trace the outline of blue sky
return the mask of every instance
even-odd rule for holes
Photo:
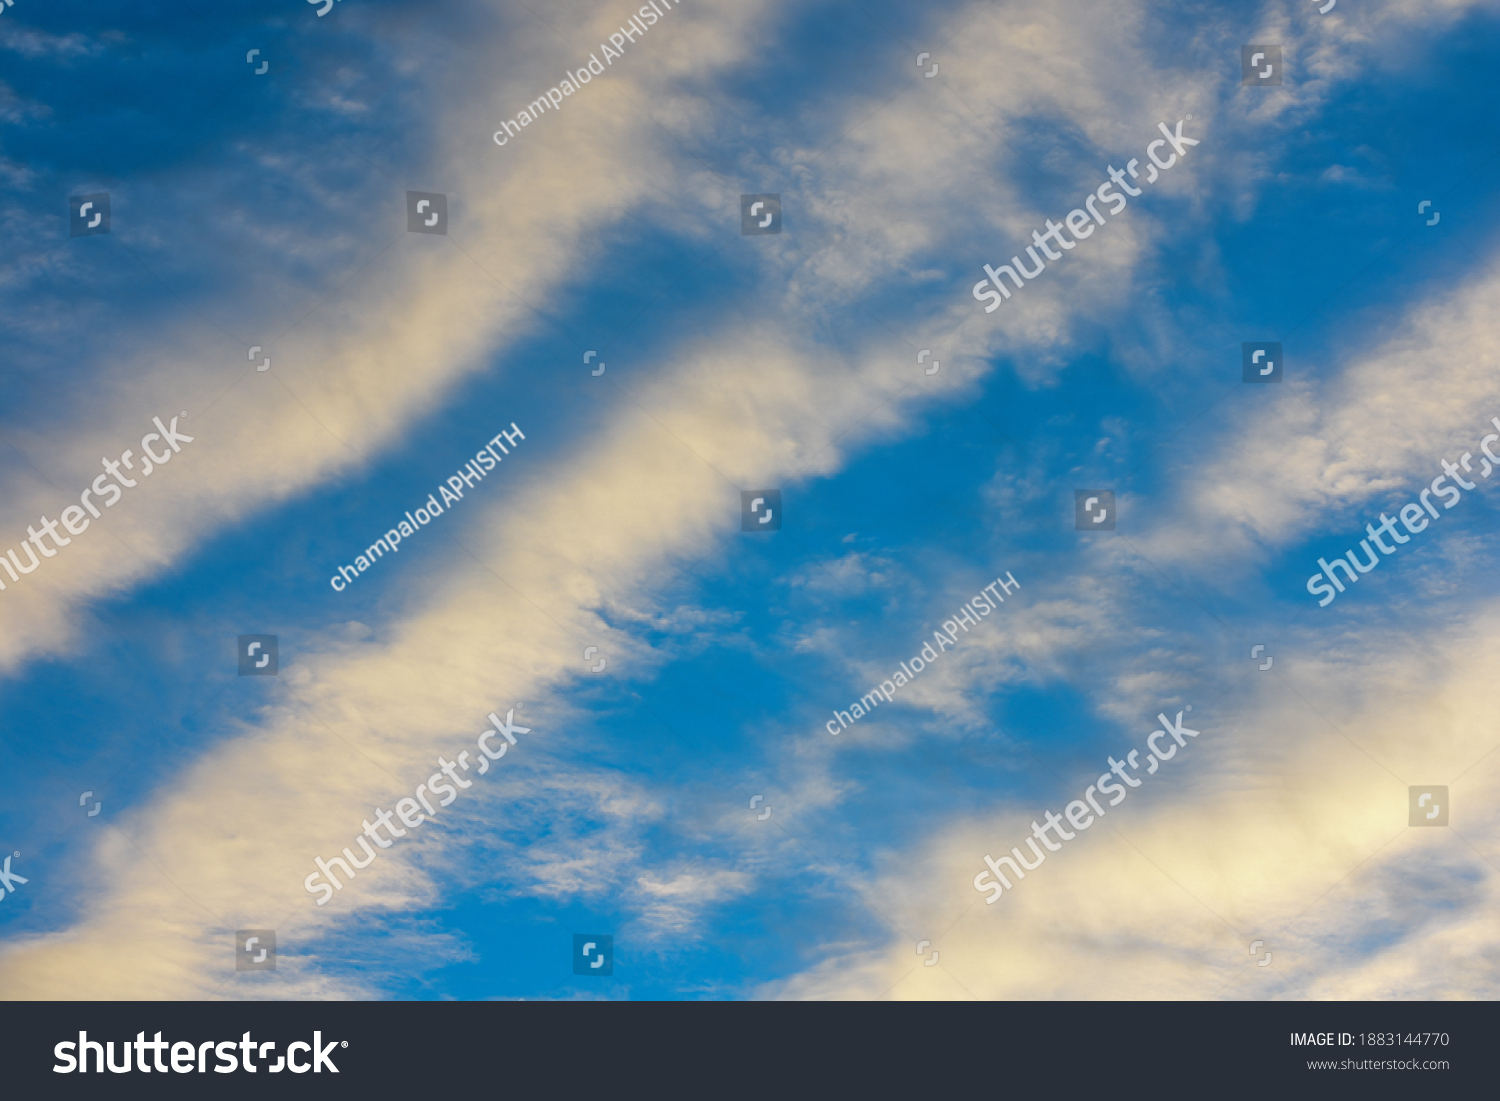
[[[81,536],[0,595],[0,851],[27,880],[0,904],[0,987],[13,997],[713,998],[1494,997],[1492,908],[1500,857],[1491,655],[1493,488],[1482,484],[1324,609],[1306,578],[1480,442],[1500,408],[1493,339],[1500,159],[1486,104],[1500,29],[1494,5],[1415,2],[1309,5],[707,3],[691,0],[627,46],[604,74],[500,148],[490,133],[590,55],[632,11],[599,1],[548,6],[341,0],[326,17],[289,0],[166,12],[146,5],[18,3],[0,18],[0,273],[0,552],[61,510],[158,417],[179,416],[195,440]],[[530,731],[489,775],[320,908],[302,878],[484,729],[514,707]],[[990,906],[972,879],[1170,717],[1188,707],[1201,736],[1099,824]],[[975,283],[1186,115],[1198,145],[1108,224],[989,315],[969,293]],[[340,593],[328,580],[513,421],[526,439],[459,502]],[[1008,570],[1022,585],[897,697],[834,738],[822,725],[919,650],[959,606]],[[1286,68],[1280,87],[1241,86],[1240,46],[1280,43]],[[235,930],[277,929],[277,971],[236,972]],[[781,530],[740,533],[740,490],[780,488]],[[68,196],[109,192],[110,234],[69,237]],[[407,233],[405,191],[448,195],[446,235]],[[1284,383],[1241,382],[1243,341],[1281,342]],[[740,194],[781,194],[782,233],[741,235]],[[613,936],[613,976],[573,975],[573,933]],[[237,636],[276,635],[279,676],[238,676]],[[1447,786],[1450,827],[1409,828],[1408,791]],[[1115,492],[1115,531],[1074,530],[1078,489]]]

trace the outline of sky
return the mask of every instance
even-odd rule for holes
[[[1491,120],[1500,4],[1452,0],[1220,3],[686,1],[634,9],[613,0],[224,0],[213,5],[17,0],[0,17],[0,545],[33,570],[0,579],[0,994],[9,999],[1490,999],[1500,994],[1500,730],[1494,718],[1497,508],[1483,449],[1500,441],[1500,139]],[[376,859],[331,891],[318,868],[347,848]],[[997,304],[985,270],[1036,261]],[[1270,84],[1248,75],[1247,48],[1270,58]],[[106,194],[107,223],[76,211]]]

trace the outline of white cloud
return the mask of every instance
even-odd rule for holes
[[[1260,678],[1198,722],[1202,732],[1183,754],[989,906],[971,885],[986,852],[998,856],[1030,833],[1030,820],[1080,794],[1050,779],[1035,806],[1006,807],[983,819],[955,824],[896,858],[866,888],[903,929],[921,930],[941,952],[941,975],[918,966],[906,939],[845,952],[761,993],[797,997],[1158,998],[1274,997],[1355,998],[1494,996],[1495,969],[1462,962],[1493,957],[1500,943],[1492,918],[1500,844],[1493,794],[1500,779],[1500,759],[1484,701],[1500,667],[1476,642],[1495,605],[1485,605],[1442,640],[1370,639],[1358,652],[1326,660],[1302,659],[1286,678]],[[1408,785],[1449,784],[1453,829],[1407,828]],[[1272,952],[1271,967],[1258,968],[1248,949],[1259,938]],[[1157,724],[1142,713],[1130,748]],[[1384,686],[1378,701],[1367,694],[1371,682]]]

